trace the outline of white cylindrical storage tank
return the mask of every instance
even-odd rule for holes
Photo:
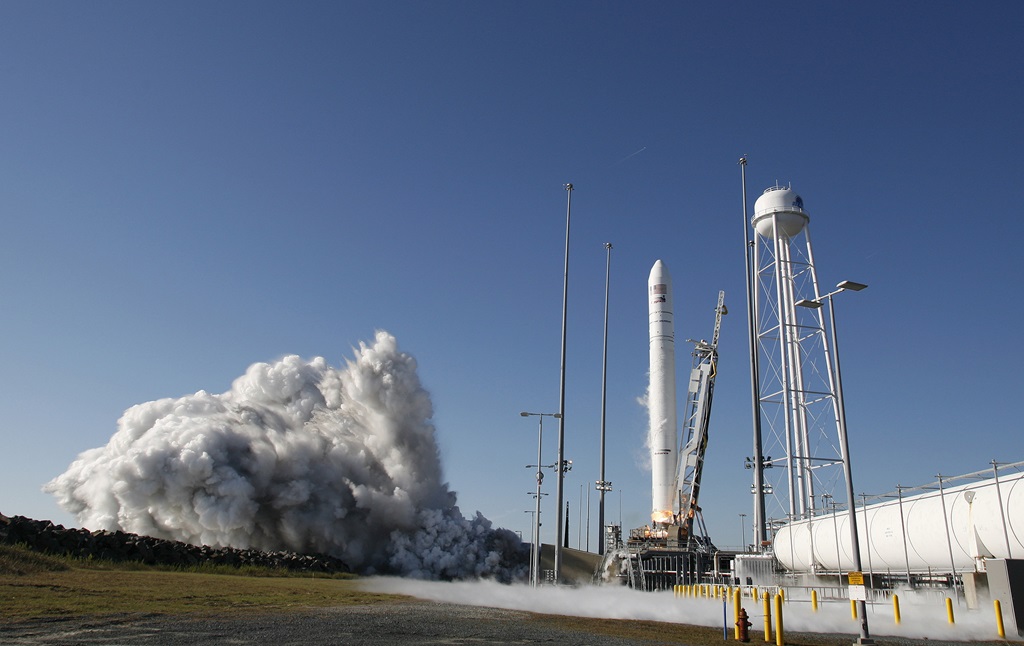
[[[809,221],[809,215],[804,211],[802,198],[791,188],[775,186],[769,188],[755,201],[751,223],[760,236],[766,238],[772,238],[776,227],[780,234],[786,237],[793,237],[800,233]]]
[[[1024,472],[998,477],[998,493],[995,479],[946,488],[902,499],[902,515],[900,499],[856,509],[862,567],[877,572],[913,572],[974,570],[980,558],[1024,558]],[[841,512],[788,524],[778,531],[774,540],[774,551],[781,565],[789,571],[808,572],[818,569],[833,571],[853,569],[848,512]]]

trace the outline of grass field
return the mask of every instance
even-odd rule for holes
[[[243,612],[275,612],[341,605],[401,601],[402,597],[360,591],[352,575],[304,575],[263,568],[235,568],[227,566],[206,566],[186,570],[146,566],[134,563],[117,563],[71,559],[40,554],[18,546],[0,545],[0,615],[9,622],[68,616],[121,614],[125,613],[168,614],[200,613],[221,615]]]

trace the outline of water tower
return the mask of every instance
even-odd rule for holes
[[[752,358],[755,369],[759,427],[755,425],[755,457],[747,460],[747,466],[756,470],[752,491],[755,495],[755,541],[761,543],[772,536],[772,526],[830,511],[845,502],[842,440],[837,393],[822,310],[796,306],[802,302],[821,301],[809,229],[810,218],[799,195],[788,186],[770,186],[755,202],[750,224],[753,229],[751,281],[754,349]]]

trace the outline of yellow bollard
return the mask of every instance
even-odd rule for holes
[[[764,640],[767,644],[771,642],[771,612],[769,596],[766,590],[763,595],[764,632]]]
[[[997,628],[997,632],[1000,638],[1005,639],[1005,633],[1000,601],[997,598],[994,602],[994,610],[996,618]]]
[[[734,609],[734,637],[736,641],[740,641],[740,628],[739,623],[740,619],[741,595],[741,589],[738,587],[733,591],[732,598]]]
[[[780,587],[778,591],[778,595],[781,596],[783,602],[787,601],[786,600],[786,597],[784,589]]]
[[[776,620],[776,646],[784,646],[784,636],[783,621],[782,606],[784,599],[783,595],[781,593],[776,595],[774,601]]]
[[[811,603],[813,612],[817,613],[818,609],[818,596],[816,590],[811,590]]]
[[[851,599],[850,601],[851,615],[853,620],[855,621],[858,619],[857,610],[857,605],[855,600]]]
[[[948,596],[945,600],[948,620],[949,625],[955,624],[953,609],[952,601]]]
[[[899,599],[898,595],[893,594],[892,599],[893,604],[894,620],[896,625],[899,625],[901,621],[901,616],[900,612]]]
[[[751,598],[756,601],[760,599],[758,588],[755,585],[751,590]]]

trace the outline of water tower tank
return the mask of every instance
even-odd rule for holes
[[[778,223],[779,233],[786,237],[793,237],[800,233],[809,220],[809,215],[804,211],[802,198],[793,190],[788,187],[775,186],[767,189],[755,202],[751,223],[759,235],[765,238],[773,237],[773,221]]]

